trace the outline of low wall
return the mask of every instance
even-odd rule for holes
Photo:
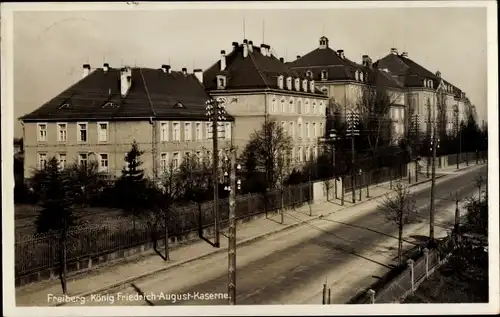
[[[132,256],[137,256],[147,251],[152,251],[154,247],[154,242],[147,242],[133,247],[108,253],[103,255],[84,257],[68,262],[67,266],[68,278],[76,277],[78,275],[101,266],[111,264]],[[21,276],[15,278],[15,286],[17,287],[46,280],[58,279],[60,269],[59,265],[54,267],[45,269]],[[180,247],[201,240],[197,229],[175,237],[170,237],[169,241],[170,251]],[[236,221],[237,226],[253,220],[262,219],[266,217],[266,213],[262,212],[254,215],[241,218]],[[214,230],[213,226],[209,226],[203,229],[202,236],[205,238],[210,239],[214,237]],[[160,250],[164,246],[163,239],[159,239],[157,243],[157,249]],[[267,216],[279,213],[279,210],[267,211]],[[220,224],[222,230],[228,227],[227,221]]]

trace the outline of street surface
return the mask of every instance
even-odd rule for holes
[[[394,265],[397,254],[397,227],[375,209],[381,199],[377,199],[294,228],[238,248],[237,253],[237,304],[321,304],[322,285],[326,282],[332,293],[332,303],[342,304],[370,285],[390,270],[390,265]],[[153,275],[101,295],[86,298],[84,306],[107,305],[209,305],[227,304],[227,254],[222,253]],[[444,179],[436,184],[436,238],[444,237],[453,224],[455,205],[449,194],[459,190],[461,197],[478,196],[478,190],[474,181],[477,176],[487,177],[487,167],[483,166],[464,174]],[[430,186],[414,195],[419,213],[414,223],[405,227],[405,248],[409,249],[424,241],[428,234]],[[80,302],[67,305],[80,306]]]

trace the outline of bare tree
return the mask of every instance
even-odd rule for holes
[[[387,219],[396,224],[398,228],[398,263],[402,265],[403,239],[403,229],[405,224],[409,223],[413,214],[416,213],[416,204],[411,194],[409,188],[400,182],[397,182],[393,188],[392,193],[386,194],[382,203],[378,206],[378,210],[385,213]]]
[[[275,170],[276,180],[279,184],[280,198],[280,207],[281,223],[284,224],[284,211],[285,207],[284,200],[284,190],[285,184],[291,172],[291,151],[288,151],[284,153],[279,153],[276,159],[276,163]]]
[[[487,181],[482,175],[480,175],[475,178],[476,187],[477,185],[478,189],[478,200],[481,201],[482,192],[482,188],[483,184]]]

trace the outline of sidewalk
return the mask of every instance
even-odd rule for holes
[[[72,296],[76,295],[83,296],[99,292],[125,284],[131,281],[182,265],[220,252],[227,252],[228,241],[223,232],[219,250],[214,248],[204,241],[197,241],[170,251],[170,262],[165,262],[153,251],[132,258],[95,269],[87,273],[77,275],[68,281],[68,295]],[[311,205],[305,205],[295,210],[286,211],[285,223],[281,224],[279,214],[255,220],[238,226],[237,231],[237,245],[246,244],[284,230],[292,228],[319,218],[354,206],[352,202],[352,194],[345,194],[345,206],[340,206],[340,199]],[[24,286],[16,289],[16,306],[47,306],[47,294],[62,295],[60,280],[53,280]],[[370,198],[366,198],[366,187],[362,191],[362,201],[358,202],[360,191],[356,191],[356,206],[377,198],[391,191],[389,182],[370,187]],[[415,191],[428,187],[428,179],[419,177],[419,183],[411,184]],[[123,281],[123,276],[131,277]],[[406,178],[403,183],[408,183]]]

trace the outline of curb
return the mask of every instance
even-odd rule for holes
[[[78,294],[77,294],[71,296],[85,297],[97,293],[104,293],[110,290],[152,275],[172,269],[194,261],[227,251],[225,248],[220,248],[201,255],[168,265],[160,269],[156,269],[136,276],[131,277],[113,284]],[[264,238],[293,228],[333,214],[358,205],[359,203],[353,204],[355,205],[345,206],[335,211],[314,216],[309,219],[287,225],[277,229],[237,242],[236,246],[242,246]],[[360,202],[363,203],[382,197],[384,194],[376,196],[372,196]],[[426,183],[431,181],[431,178],[417,183],[411,184],[407,187],[412,187]],[[436,180],[451,175],[447,174],[436,175]],[[49,305],[49,307],[56,307],[65,305],[65,303],[60,303],[53,305]]]

